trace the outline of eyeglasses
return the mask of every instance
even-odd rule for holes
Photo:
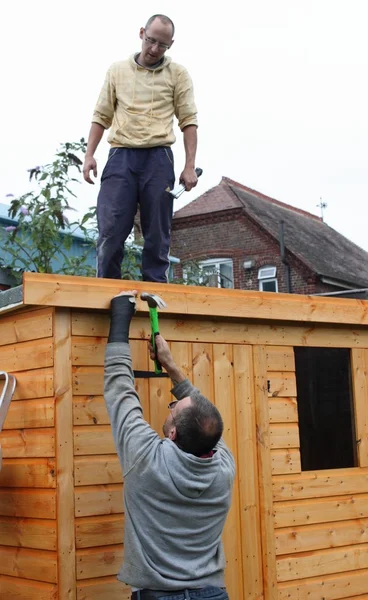
[[[170,402],[168,405],[169,410],[171,410],[177,405],[180,400],[177,400]]]
[[[148,36],[145,36],[145,40],[149,45],[153,46],[157,44],[159,49],[162,50],[166,51],[167,50],[170,48],[170,45],[168,45],[161,43],[154,39]]]

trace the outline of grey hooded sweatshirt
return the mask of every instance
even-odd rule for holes
[[[182,451],[169,439],[161,439],[143,418],[141,406],[134,385],[129,343],[112,342],[107,345],[105,360],[105,398],[117,451],[122,467],[124,479],[125,530],[124,537],[124,560],[117,579],[134,587],[173,591],[188,588],[198,588],[210,585],[223,587],[225,561],[221,538],[226,517],[230,507],[235,468],[234,457],[221,439],[212,458],[200,458]],[[172,392],[177,399],[183,398],[198,390],[186,379],[173,388]]]

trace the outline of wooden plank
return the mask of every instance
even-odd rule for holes
[[[56,492],[57,510],[57,517],[58,589],[59,597],[68,600],[76,600],[76,583],[74,509],[74,481],[73,470],[74,466],[73,447],[72,383],[71,362],[71,314],[69,309],[56,310],[54,325],[55,357],[55,404],[56,438],[57,484]]]
[[[266,350],[266,360],[267,372],[271,372],[274,371],[278,372],[288,371],[295,372],[295,362],[294,351],[293,347],[279,346],[268,346]]]
[[[285,502],[275,502],[274,506],[275,514],[275,527],[286,527],[318,523],[325,523],[340,520],[359,519],[368,517],[368,494],[359,494],[352,496],[342,496],[289,501]]]
[[[4,346],[0,346],[0,359],[1,369],[8,372],[20,371],[24,371],[32,369],[45,368],[53,365],[53,346],[51,338],[43,338],[43,339],[17,343]]]
[[[78,548],[98,547],[106,545],[111,545],[123,543],[124,527],[124,518],[123,514],[118,514],[116,515],[106,515],[95,517],[89,517],[76,519],[76,547]]]
[[[213,348],[214,401],[223,418],[224,424],[223,439],[233,453],[237,461],[237,439],[234,376],[233,350],[231,345],[216,344]],[[230,599],[240,597],[243,589],[242,555],[241,534],[239,530],[240,512],[239,489],[239,481],[237,476],[234,483],[231,507],[227,517],[223,535],[223,539],[226,550],[226,562],[225,580]]]
[[[106,311],[88,310],[84,310],[72,309],[72,335],[74,341],[74,336],[80,336],[103,337],[108,338],[110,319],[109,315]],[[144,319],[141,318],[140,321]]]
[[[4,599],[13,600],[17,599],[22,600],[57,600],[57,585],[27,580],[14,577],[0,576],[0,597]]]
[[[0,442],[4,458],[39,457],[51,457],[55,456],[55,434],[53,428],[44,428],[40,429],[23,429],[19,430],[7,429],[0,433]]]
[[[264,593],[265,600],[277,600],[277,580],[273,512],[272,485],[272,471],[270,447],[269,422],[267,380],[266,350],[264,346],[254,346],[253,351],[256,415],[258,464],[260,500],[263,565]]]
[[[176,342],[171,344],[171,352],[175,361],[177,365],[187,378],[189,378],[192,382],[192,371],[193,367],[192,362],[192,348],[190,344],[183,342]]]
[[[359,544],[368,543],[368,519],[367,519],[354,520],[339,522],[335,521],[327,524],[323,524],[291,527],[276,530],[275,535],[276,555],[289,554],[295,552],[303,552]]]
[[[123,502],[123,486],[119,484],[110,484],[108,485],[77,487],[75,490],[75,517],[81,517],[108,514],[124,513]]]
[[[368,568],[368,544],[363,544],[350,547],[336,548],[308,553],[300,553],[293,555],[285,555],[277,559],[277,573],[279,582],[297,580],[305,578],[312,573],[316,577]]]
[[[77,554],[76,558],[77,564],[77,580],[88,579],[94,577],[102,577],[117,574],[121,566],[123,559],[123,544],[117,544],[119,545],[106,546],[95,548],[90,548],[77,550]]]
[[[77,600],[106,600],[107,598],[110,600],[130,600],[131,596],[131,590],[130,586],[127,586],[114,577],[106,577],[104,578],[95,578],[87,580],[79,580],[77,587]]]
[[[234,346],[233,351],[237,443],[240,514],[240,528],[242,543],[242,570],[245,575],[243,579],[245,599],[261,598],[263,594],[261,535],[259,504],[256,425],[253,377],[253,360],[251,347]]]
[[[95,426],[81,426],[75,427],[73,432],[74,442],[74,455],[87,455],[110,454],[116,452],[115,446],[110,425],[99,425]]]
[[[352,379],[355,411],[355,438],[357,441],[358,463],[360,467],[368,467],[368,350],[353,349],[351,353],[352,371]]]
[[[269,415],[270,423],[297,423],[298,421],[297,398],[279,398],[269,398]]]
[[[273,478],[273,492],[274,500],[286,500],[334,496],[360,494],[368,493],[368,468],[352,468],[350,469],[341,469],[303,472],[299,475],[277,476]]]
[[[53,368],[44,369],[38,368],[29,371],[17,372],[14,373],[17,381],[17,385],[15,391],[12,402],[15,400],[36,399],[46,398],[53,396],[54,391],[53,384]]]
[[[15,312],[1,318],[1,331],[0,346],[44,338],[52,336],[52,319],[53,309],[49,308],[33,311],[29,311],[21,313]]]
[[[268,393],[270,397],[287,397],[292,396],[296,397],[297,393],[295,372],[267,372],[268,389]]]
[[[339,348],[368,348],[368,332],[366,327],[316,324],[307,326],[296,323],[276,323],[269,324],[263,321],[262,326],[255,320],[227,320],[221,321],[210,317],[199,320],[188,317],[184,320],[176,318],[171,318],[163,311],[160,315],[160,331],[167,341],[180,341],[196,343],[224,343],[289,347],[297,346]],[[75,322],[73,326],[73,335],[108,337],[109,319],[107,314],[93,311],[85,311],[80,313],[73,311],[75,315]],[[150,336],[150,326],[147,317],[138,315],[132,321],[130,329],[130,338],[140,340],[144,339],[148,340]]]
[[[73,337],[72,346],[72,364],[79,366],[104,366],[104,361],[105,349],[107,341],[107,338],[103,337],[92,337]]]
[[[56,583],[57,579],[57,557],[56,552],[28,549],[16,547],[0,546],[0,574],[3,575],[41,581],[48,583]]]
[[[170,394],[170,390],[172,386],[171,380],[168,378],[150,378],[148,381],[149,390],[150,412],[150,424],[157,433],[162,436],[162,428],[169,412],[168,407],[168,403],[172,400],[172,396]]]
[[[130,340],[130,346],[132,359],[133,369],[146,371],[149,370],[153,370],[153,363],[149,358],[147,341],[143,340]],[[135,379],[135,388],[140,400],[142,406],[144,418],[148,421],[150,421],[150,409],[149,386],[149,382],[148,378]]]
[[[26,400],[20,400],[16,402],[11,402],[3,428],[4,430],[9,429],[18,429],[45,428],[54,426],[54,398],[42,398],[44,399]]]
[[[200,390],[203,395],[213,401],[214,395],[213,366],[213,357],[212,344],[194,343],[196,344],[192,344],[193,384]]]
[[[357,299],[314,297],[292,294],[270,294],[266,292],[237,290],[145,282],[133,282],[139,292],[145,291],[160,294],[168,305],[169,314],[211,316],[215,314],[219,316],[276,320],[364,324],[368,324],[368,312],[364,302]],[[124,290],[130,290],[131,281],[111,280],[94,278],[33,273],[23,273],[23,304],[102,309],[106,310],[110,307],[111,298]],[[147,304],[138,299],[137,310],[147,313]]]
[[[2,468],[0,472],[0,486],[5,487],[53,488],[56,486],[55,467],[55,461],[51,458],[36,458],[8,459],[4,458],[2,462]]]
[[[279,584],[278,589],[278,600],[339,600],[354,597],[358,594],[363,594],[367,592],[368,586],[368,570],[363,569],[352,573],[337,574],[321,577],[313,577],[291,582]]]
[[[76,456],[74,461],[75,481],[76,486],[92,485],[105,484],[122,483],[123,479],[121,467],[117,454],[112,455],[96,456]]]
[[[73,387],[73,395],[77,396],[80,395],[86,396],[87,395],[103,395],[104,387],[104,372],[103,367],[73,367],[72,375]]]
[[[46,550],[56,550],[56,521],[47,519],[39,519],[8,517],[0,517],[0,545],[23,547]]]
[[[110,423],[106,405],[103,396],[77,396],[73,398],[73,425],[101,425]]]
[[[301,473],[301,466],[300,453],[299,449],[279,449],[271,450],[271,465],[272,475],[288,474],[293,473]]]
[[[0,515],[7,516],[51,519],[56,519],[56,495],[54,490],[38,489],[28,489],[0,488]]]
[[[300,444],[299,435],[299,428],[297,424],[281,423],[276,424],[272,424],[269,429],[270,435],[270,449],[289,448],[299,448]]]

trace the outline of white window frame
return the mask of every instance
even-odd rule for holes
[[[214,268],[214,271],[217,271],[217,273],[220,274],[220,265],[230,263],[232,270],[232,278],[231,282],[232,284],[232,288],[226,288],[229,289],[234,289],[234,281],[233,260],[230,258],[224,258],[219,259],[220,258],[215,259],[208,259],[203,261],[199,261],[198,265],[201,270],[204,267],[210,266]],[[185,267],[185,264],[183,264],[183,278],[185,282],[188,280],[188,271]],[[200,274],[198,280],[198,284],[203,283],[203,276],[204,275]],[[221,278],[218,274],[218,284],[217,287],[221,289]]]
[[[265,291],[269,292],[271,290],[264,290],[264,284],[267,283],[271,283],[271,282],[275,284],[275,289],[273,293],[277,293],[278,291],[277,268],[274,266],[264,266],[259,268],[258,272],[259,288],[260,291]]]
[[[210,259],[198,262],[201,268],[209,266],[213,267],[217,271],[218,275],[218,283],[217,287],[221,289],[221,279],[220,268],[222,264],[227,264],[231,265],[232,275],[231,284],[232,284],[230,288],[222,288],[225,289],[234,289],[234,281],[233,260],[230,258],[216,258]]]

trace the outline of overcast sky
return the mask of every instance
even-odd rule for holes
[[[226,12],[214,7],[220,4],[188,0],[182,2],[142,0],[135,2],[108,0],[93,3],[89,0],[13,0],[0,3],[0,56],[3,81],[1,97],[0,202],[6,202],[6,193],[20,194],[29,190],[26,168],[50,161],[59,143],[87,137],[93,109],[107,69],[112,62],[126,58],[140,48],[139,29],[153,13],[166,13],[176,24],[175,42],[169,53],[174,60],[184,65],[192,75],[199,114],[199,143],[197,162],[204,172],[195,191],[182,196],[176,205],[177,209],[220,182],[224,175],[272,197],[318,215],[320,199],[327,204],[325,222],[368,251],[368,241],[366,220],[368,192],[367,156],[368,152],[368,0],[229,0],[223,4]],[[74,205],[82,211],[96,202],[98,187],[83,183],[78,189],[79,200]],[[177,178],[183,167],[182,135],[179,131],[174,151]],[[108,145],[104,137],[96,156],[101,174],[108,150]]]

